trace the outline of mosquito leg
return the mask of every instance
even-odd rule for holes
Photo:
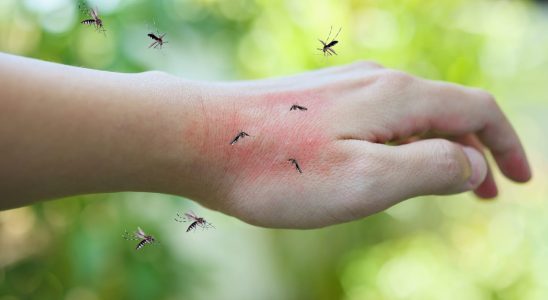
[[[329,42],[329,38],[332,31],[332,27],[331,25],[329,34],[326,40],[328,42]]]
[[[136,238],[131,236],[127,231],[127,229],[124,234],[125,235],[122,235],[123,238],[127,240],[140,240]]]
[[[334,38],[333,39],[333,40],[337,40],[335,39],[337,38],[339,34],[342,29],[342,27],[341,27]]]
[[[184,221],[184,217],[182,217],[178,212],[177,214],[177,218],[174,218],[174,220],[181,223],[186,222]]]

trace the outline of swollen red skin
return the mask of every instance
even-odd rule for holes
[[[214,108],[203,106],[200,112],[201,117],[184,132],[185,138],[197,150],[199,163],[207,166],[212,175],[219,174],[230,176],[241,182],[270,179],[291,178],[329,171],[321,162],[332,158],[330,154],[332,148],[330,143],[333,139],[322,126],[327,123],[323,120],[329,104],[322,96],[311,92],[286,92],[267,95],[258,100],[240,99],[224,103],[241,103],[230,107],[220,105]],[[289,110],[294,103],[307,107],[307,111]],[[287,160],[291,158],[296,159],[304,173],[299,173],[293,164]],[[251,135],[238,138],[236,143],[230,144],[241,130]]]

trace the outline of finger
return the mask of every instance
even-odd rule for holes
[[[487,165],[482,155],[477,150],[443,139],[429,139],[398,146],[389,146],[381,144],[368,144],[366,151],[375,162],[376,166],[367,170],[376,170],[367,176],[374,184],[373,189],[379,193],[384,200],[392,204],[405,199],[420,195],[443,194],[451,194],[475,189],[484,181],[487,171]]]
[[[486,199],[493,198],[497,196],[498,192],[497,186],[492,173],[489,162],[487,165],[487,174],[484,180],[474,191],[474,192],[478,197]],[[455,138],[453,140],[461,144],[475,148],[479,152],[485,157],[484,145],[480,142],[476,136],[472,134],[467,135]]]
[[[499,167],[505,176],[516,181],[523,182],[528,181],[531,176],[530,168],[524,151],[520,141],[515,131],[491,95],[478,89],[470,89],[451,84],[435,82],[429,82],[433,86],[430,91],[433,101],[433,106],[428,110],[430,121],[433,129],[453,134],[467,132],[475,132],[481,141],[491,152]]]
[[[380,78],[378,88],[386,92],[382,95],[389,100],[384,103],[384,114],[379,119],[382,123],[377,125],[387,128],[391,137],[406,137],[417,133],[432,132],[456,136],[471,133],[476,133],[480,140],[491,152],[503,174],[509,178],[521,182],[529,180],[531,176],[531,171],[519,138],[491,95],[484,91],[446,83],[417,79],[404,73],[393,71],[376,72]]]
[[[472,147],[482,154],[484,158],[487,163],[487,174],[484,181],[473,191],[478,197],[486,199],[494,198],[498,195],[498,191],[497,186],[492,173],[490,165],[485,157],[485,148],[474,134],[467,134],[467,135],[456,137],[450,139],[460,144]],[[421,137],[417,136],[412,136],[395,142],[396,145],[400,145],[407,144],[421,140]]]

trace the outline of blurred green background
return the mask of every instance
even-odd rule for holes
[[[0,300],[31,299],[95,300],[100,299],[434,299],[548,299],[548,153],[548,92],[548,5],[526,1],[464,0],[380,0],[376,1],[260,0],[97,0],[89,3],[98,7],[107,31],[105,36],[84,25],[75,0],[0,0],[0,51],[77,66],[123,72],[159,70],[193,79],[214,80],[252,79],[290,74],[365,59],[425,77],[481,87],[492,91],[522,137],[533,168],[534,180],[526,185],[513,184],[496,172],[501,195],[494,201],[479,201],[469,194],[446,197],[426,197],[404,202],[382,213],[358,221],[317,230],[298,231],[257,228],[203,208],[188,200],[167,195],[128,193],[76,197],[0,212]],[[209,219],[217,228],[185,234],[183,225],[172,220],[176,212],[191,209]],[[162,244],[134,251],[135,242],[122,239],[123,230],[134,231],[138,225],[158,238]],[[325,58],[318,53],[318,38],[325,38],[331,26],[342,29],[336,49],[339,56]],[[154,22],[169,42],[162,50],[147,49],[151,41],[146,35]]]

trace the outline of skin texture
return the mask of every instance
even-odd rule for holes
[[[496,185],[483,153],[490,151],[503,174],[516,182],[530,180],[531,172],[518,137],[490,94],[482,90],[421,79],[368,62],[361,62],[282,78],[226,83],[209,83],[188,81],[162,73],[121,74],[77,68],[0,54],[0,69],[11,71],[0,74],[0,166],[0,208],[7,209],[41,200],[77,194],[125,191],[159,192],[185,196],[213,209],[232,215],[252,224],[269,227],[314,228],[358,219],[385,209],[401,201],[420,195],[457,193],[472,190],[480,197],[491,198],[497,195]],[[249,134],[231,145],[231,141],[242,130]],[[306,107],[307,111],[289,110],[294,103]],[[301,174],[288,159],[296,159],[301,169]]]

